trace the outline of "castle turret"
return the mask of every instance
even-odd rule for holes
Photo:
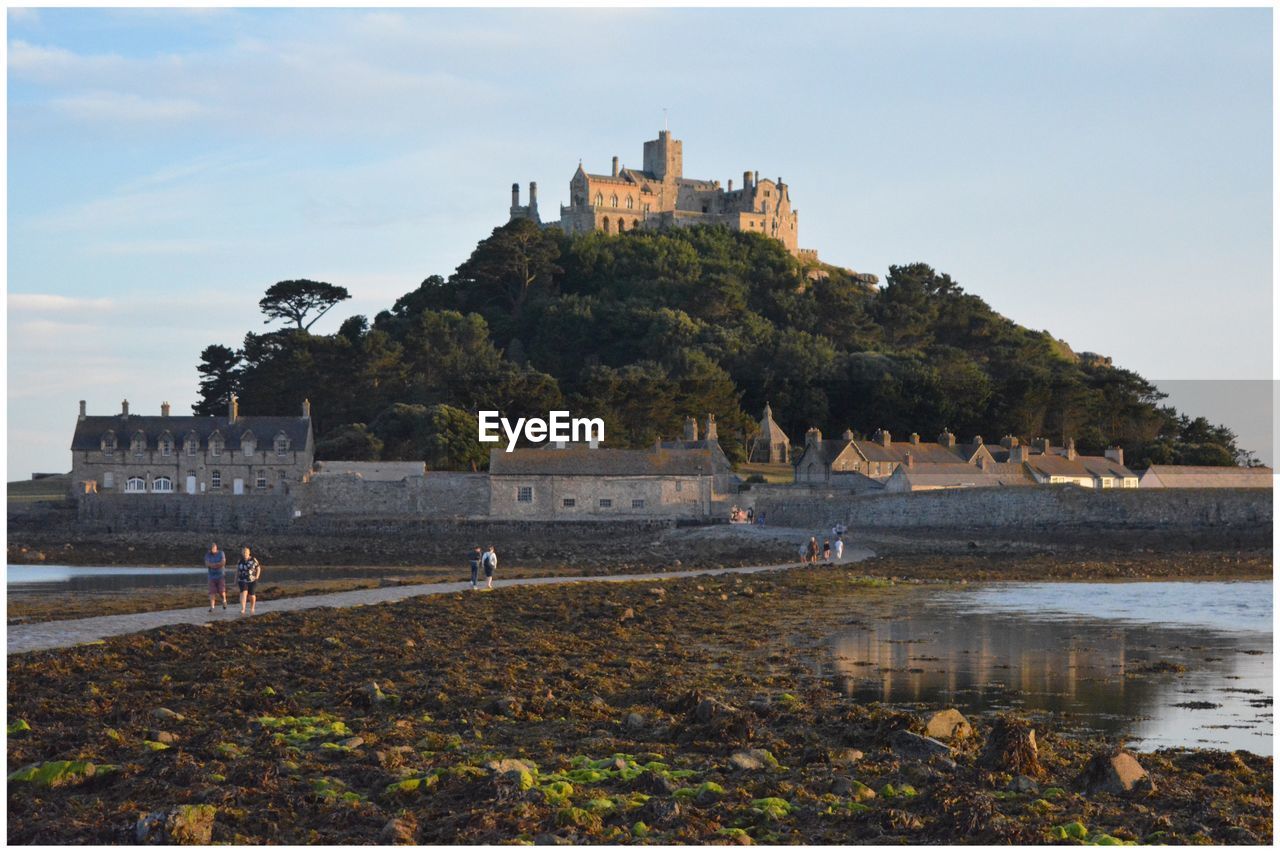
[[[616,178],[619,174],[620,168],[619,161],[619,157],[615,155],[612,159],[612,176]]]
[[[535,221],[539,221],[537,202],[537,183],[531,181],[529,185],[529,197],[528,216]]]
[[[675,180],[682,177],[682,141],[673,139],[669,130],[659,131],[658,139],[649,141],[644,144],[644,170],[652,173],[660,180]]]

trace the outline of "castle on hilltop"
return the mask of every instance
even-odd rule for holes
[[[764,234],[782,242],[794,256],[817,261],[817,251],[798,248],[798,211],[792,207],[788,187],[782,180],[760,179],[759,172],[744,171],[741,187],[735,189],[733,179],[723,189],[719,181],[685,178],[682,173],[682,142],[663,129],[656,140],[644,142],[642,169],[625,168],[614,155],[610,175],[587,173],[580,163],[570,182],[570,205],[560,205],[560,219],[554,223],[570,234],[599,230],[613,234],[638,229],[719,223],[735,230]],[[521,206],[519,184],[512,184],[511,220],[528,219],[543,225],[538,211],[536,182],[530,182],[528,204]]]

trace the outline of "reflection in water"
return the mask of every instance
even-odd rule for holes
[[[860,701],[943,704],[971,711],[1013,710],[1054,712],[1081,728],[1127,740],[1145,749],[1179,745],[1245,749],[1271,755],[1271,634],[1258,631],[1239,631],[1064,615],[1059,605],[1056,612],[1011,612],[1010,600],[1052,611],[1061,601],[1063,584],[1017,584],[956,594],[932,595],[922,590],[899,601],[895,615],[847,630],[832,638],[832,675],[846,694]],[[1250,610],[1243,624],[1257,624],[1261,609],[1270,623],[1270,583],[1212,584],[1215,593],[1232,599],[1223,606]],[[1185,584],[1142,584],[1146,617],[1193,608],[1183,597],[1204,597],[1205,590]],[[1072,592],[1085,597],[1107,592],[1126,594],[1115,584],[1074,584]],[[1215,707],[1185,707],[1190,703],[1209,703]]]

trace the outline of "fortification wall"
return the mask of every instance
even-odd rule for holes
[[[305,517],[309,515],[377,517],[418,517],[465,518],[488,515],[489,509],[489,483],[487,473],[430,472],[423,476],[394,481],[367,480],[353,475],[324,475],[315,478],[300,491],[298,507]]]
[[[160,531],[180,531],[276,532],[288,529],[294,512],[294,503],[289,495],[201,495],[111,494],[85,494],[79,497],[77,508],[77,525],[80,531],[102,533]]]
[[[986,488],[859,496],[831,494],[815,495],[810,490],[754,489],[742,495],[744,505],[754,505],[757,517],[764,512],[768,525],[825,528],[839,521],[853,529],[892,528],[1046,530],[1064,528],[1155,530],[1180,530],[1231,527],[1269,529],[1272,523],[1272,492],[1265,489],[1129,489],[1093,490],[1068,485],[1009,489]]]

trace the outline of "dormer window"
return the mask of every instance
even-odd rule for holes
[[[274,442],[274,448],[277,455],[282,456],[286,455],[290,449],[290,443],[288,437],[282,431],[276,435]]]
[[[134,457],[140,459],[146,456],[147,442],[145,434],[140,431],[135,433],[131,441],[131,451]]]
[[[225,445],[223,437],[219,433],[215,432],[209,439],[209,456],[216,458],[221,457]]]
[[[192,432],[187,434],[184,440],[184,446],[185,454],[189,457],[193,457],[197,455],[199,447],[199,440],[196,433]]]
[[[256,438],[251,431],[246,431],[241,438],[241,449],[244,456],[248,457],[253,455],[256,451]]]
[[[159,438],[158,447],[162,457],[169,457],[173,455],[174,443],[172,436],[166,432]]]
[[[100,447],[103,455],[107,457],[113,457],[117,448],[117,441],[114,432],[109,431],[101,438]]]

